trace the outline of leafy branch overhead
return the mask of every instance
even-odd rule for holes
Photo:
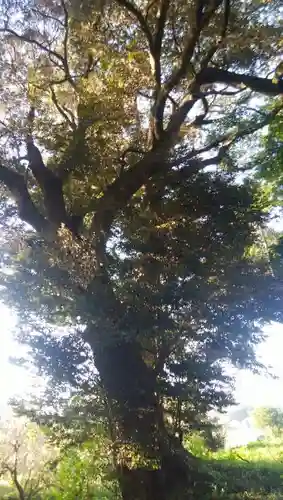
[[[214,106],[221,96],[229,94],[231,102],[236,101],[246,89],[269,96],[277,96],[283,94],[283,80],[257,76],[253,68],[253,59],[261,50],[263,68],[276,60],[276,53],[270,53],[272,42],[278,37],[279,27],[261,24],[248,30],[245,26],[257,8],[260,14],[277,8],[265,3],[243,7],[239,2],[227,0],[197,1],[177,4],[168,0],[138,4],[128,0],[113,1],[102,6],[103,14],[94,6],[93,21],[88,21],[87,15],[78,16],[76,5],[62,0],[60,6],[43,4],[26,11],[16,18],[18,6],[12,3],[4,7],[1,27],[2,41],[10,48],[2,63],[11,80],[2,90],[4,95],[14,96],[15,106],[22,88],[27,89],[22,108],[16,119],[18,130],[18,140],[24,148],[25,115],[31,105],[34,110],[33,131],[34,139],[26,144],[28,166],[33,176],[32,183],[41,189],[44,210],[32,200],[32,195],[21,171],[8,157],[2,159],[1,179],[17,201],[21,217],[38,231],[45,233],[49,225],[55,229],[63,223],[77,237],[83,215],[93,214],[87,233],[95,233],[97,240],[105,239],[117,214],[124,209],[141,187],[157,176],[166,176],[174,164],[173,160],[168,162],[168,156],[178,144],[186,145],[187,158],[202,169],[202,152],[210,153],[220,146],[219,153],[210,155],[212,164],[222,160],[229,147],[223,148],[221,137],[210,145],[201,145],[200,132],[205,123],[213,123]],[[70,189],[70,177],[78,181],[91,176],[96,187],[85,203],[74,203]],[[245,39],[245,46],[252,44],[255,52],[250,54],[250,71],[242,60],[241,41],[236,56],[235,37],[236,28]],[[126,149],[133,151],[121,169],[119,158]],[[47,153],[57,142],[57,153],[52,159]],[[28,52],[28,61],[22,62],[22,45]],[[205,103],[204,111],[194,120],[192,116],[199,112],[201,103]],[[54,118],[51,137],[47,131],[50,127],[50,113]],[[251,127],[239,133],[240,137],[254,131]],[[112,90],[112,96],[109,100],[102,89]],[[267,44],[261,39],[266,31],[270,37]],[[114,26],[121,27],[121,36],[117,35]],[[101,168],[106,175],[104,180],[99,179]],[[112,43],[104,44],[111,35]],[[127,80],[133,75],[130,86]],[[44,163],[42,155],[49,159]],[[210,163],[206,157],[204,166]],[[6,113],[12,112],[13,104]],[[263,124],[270,119],[268,114]],[[262,34],[256,35],[256,28]],[[143,92],[148,98],[142,98]]]

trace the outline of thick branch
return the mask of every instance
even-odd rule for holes
[[[200,85],[216,83],[221,83],[228,84],[232,86],[236,86],[241,85],[245,86],[256,92],[264,94],[275,95],[283,94],[283,80],[281,80],[276,83],[269,79],[244,74],[240,74],[212,67],[208,67],[203,70],[196,78],[196,80]]]
[[[144,157],[131,167],[120,175],[106,190],[102,198],[98,200],[95,207],[96,213],[93,218],[91,229],[98,235],[101,232],[107,234],[114,218],[116,214],[121,208],[126,206],[135,192],[144,184],[146,184],[151,177],[164,169],[165,159],[168,153],[168,147],[164,144],[156,150],[148,152]]]
[[[213,43],[209,50],[208,48],[206,55],[201,62],[201,68],[206,68],[213,58],[213,57],[219,48],[220,48],[224,41],[226,37],[229,22],[230,12],[230,0],[224,0],[224,8],[223,25],[221,30],[220,35],[214,44]]]
[[[27,121],[27,158],[29,163],[29,167],[43,195],[44,205],[49,222],[57,228],[63,223],[72,232],[74,236],[79,237],[78,233],[82,222],[82,217],[75,215],[70,216],[67,212],[63,192],[63,179],[56,174],[45,165],[43,161],[42,156],[39,150],[35,145],[33,139],[33,124],[35,115],[35,111],[34,107],[31,107]]]
[[[96,212],[93,218],[91,230],[98,234],[101,232],[106,236],[115,217],[118,211],[127,205],[133,195],[142,185],[147,183],[151,177],[162,172],[165,174],[172,164],[165,159],[168,157],[168,149],[165,144],[156,151],[150,151],[140,160],[126,171],[123,172],[106,190],[103,197],[97,201],[95,208]],[[214,164],[218,157],[214,157],[203,161],[198,159],[190,159],[191,173],[196,172],[208,165]],[[189,155],[183,158],[182,163],[189,159]]]
[[[96,213],[93,219],[92,226],[92,230],[99,234],[99,232],[106,235],[118,211],[124,208],[130,200],[134,193],[150,180],[151,177],[161,172],[165,173],[168,168],[168,161],[166,164],[166,159],[174,141],[175,129],[172,124],[172,128],[167,131],[164,141],[160,141],[155,150],[149,152],[133,166],[123,172],[106,190],[102,198],[96,201]],[[269,123],[272,118],[276,115],[281,108],[278,106],[259,123],[240,130],[232,136],[226,136],[219,139],[197,151],[192,151],[191,156],[191,163],[198,169],[206,165],[210,165],[214,163],[219,163],[230,145],[240,138],[252,133]],[[220,152],[215,157],[204,161],[194,158],[198,155],[209,151],[222,145]],[[188,105],[192,106],[195,101],[195,99],[188,100]],[[263,86],[266,80],[257,78]],[[276,87],[278,92],[278,86],[271,84]]]
[[[222,161],[223,157],[221,152],[214,156],[209,157],[205,159],[201,159],[196,157],[193,152],[189,152],[188,154],[181,157],[175,160],[174,161],[174,167],[181,167],[173,172],[172,171],[172,176],[177,176],[185,178],[188,178],[204,169],[204,168],[209,167],[213,165],[218,165]]]
[[[66,211],[65,203],[63,193],[63,182],[58,176],[45,166],[39,149],[35,146],[33,138],[33,132],[35,113],[33,105],[30,109],[27,119],[27,136],[26,140],[27,154],[27,158],[29,163],[29,167],[42,192],[44,200],[44,204],[48,219],[51,223],[58,227],[62,223],[66,224],[68,228],[69,218]]]
[[[192,95],[185,98],[179,107],[172,116],[169,123],[166,131],[167,135],[176,134],[186,117],[188,113],[198,99],[199,95],[199,87],[203,84],[210,83],[224,83],[232,86],[241,84],[246,86],[252,90],[265,94],[269,94],[274,95],[283,94],[283,80],[275,83],[271,80],[254,76],[242,75],[214,68],[205,68],[196,78],[196,82],[193,86],[192,91]],[[267,116],[267,120],[270,120],[273,116],[273,112]],[[258,126],[256,129],[260,128],[265,125],[263,124]],[[249,130],[245,135],[252,133],[252,129],[249,133]]]
[[[165,92],[168,93],[185,77],[190,67],[191,61],[192,56],[196,45],[199,39],[202,30],[209,22],[214,13],[221,4],[223,0],[215,0],[209,10],[206,14],[200,13],[197,8],[196,14],[195,25],[192,30],[192,32],[188,35],[182,55],[181,60],[179,67],[175,70],[165,84],[164,87]],[[204,3],[199,0],[197,5]]]
[[[37,232],[43,232],[47,230],[49,226],[48,221],[44,217],[39,211],[31,199],[23,176],[17,172],[6,167],[0,164],[0,181],[5,185],[12,195],[15,200],[17,204],[19,213],[19,217],[34,228]]]
[[[159,88],[161,84],[161,52],[165,26],[167,18],[167,15],[170,4],[170,0],[162,0],[159,13],[156,24],[156,29],[154,34],[153,51],[152,55],[154,59],[155,67],[155,78]]]
[[[27,143],[27,154],[29,162],[29,166],[43,194],[45,207],[49,221],[59,226],[62,222],[66,224],[68,219],[64,202],[62,181],[49,169],[44,165],[41,154],[37,147],[32,143]]]
[[[69,14],[64,0],[61,0],[61,3],[62,9],[64,13],[64,29],[65,27],[63,42],[63,49],[64,53],[63,60],[63,64],[66,77],[71,85],[75,88],[76,88],[75,82],[71,76],[68,59],[68,52],[69,30]]]
[[[221,4],[223,0],[215,0],[207,12],[203,12],[204,3],[200,0],[197,2],[195,25],[192,29],[192,32],[188,35],[183,52],[182,53],[181,60],[179,66],[173,71],[171,75],[165,83],[156,103],[155,112],[156,119],[159,123],[163,123],[163,117],[166,101],[169,94],[180,82],[192,67],[192,73],[194,73],[191,63],[191,59],[193,55],[196,45],[200,37],[202,31],[209,22],[214,13]]]
[[[217,122],[217,119],[213,120],[214,119],[210,119],[210,120],[206,118],[208,113],[209,113],[209,104],[204,94],[200,98],[202,102],[203,108],[203,113],[202,113],[196,117],[194,121],[192,123],[193,126],[200,126],[206,124]]]
[[[160,91],[161,87],[162,76],[161,61],[162,45],[164,34],[165,25],[166,23],[168,10],[170,6],[170,0],[162,0],[159,9],[159,13],[157,19],[154,36],[153,37],[153,44],[150,50],[152,70],[153,70],[155,82],[155,89],[153,94],[154,100],[154,104],[151,110],[151,135],[152,133],[151,141],[153,141],[160,138],[163,132],[163,121],[159,119],[159,118],[156,112],[156,105]]]
[[[189,112],[193,107],[199,98],[198,92],[199,88],[195,86],[192,90],[192,94],[185,97],[178,108],[176,110],[171,117],[168,125],[166,131],[166,136],[169,139],[177,135],[179,131],[181,126],[186,118],[186,117]]]
[[[156,25],[156,29],[154,37],[154,46],[155,48],[158,52],[160,55],[161,51],[162,43],[164,34],[164,30],[167,18],[167,14],[170,6],[170,0],[162,0],[160,8],[159,16],[158,16]]]

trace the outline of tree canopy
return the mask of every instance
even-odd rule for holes
[[[196,498],[196,484],[206,484],[206,479],[196,474],[200,462],[182,448],[183,431],[207,425],[207,416],[210,409],[221,410],[230,403],[230,380],[225,371],[225,363],[259,369],[253,349],[262,338],[261,328],[267,321],[282,320],[281,262],[273,269],[261,236],[272,203],[269,188],[250,173],[261,144],[261,130],[281,119],[283,84],[279,61],[282,27],[280,1],[200,0],[178,1],[78,0],[7,0],[1,4],[1,74],[0,159],[2,246],[2,295],[20,315],[19,340],[28,345],[31,357],[41,373],[49,376],[53,396],[64,387],[103,411],[117,450],[115,465],[123,499]]]

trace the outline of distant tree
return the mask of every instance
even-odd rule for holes
[[[23,419],[13,419],[13,420],[1,423],[0,430],[0,476],[8,479],[16,489],[19,500],[29,500],[36,499],[43,488],[45,488],[49,485],[51,477],[50,467],[56,455],[55,450],[48,447],[44,434],[40,431],[39,427]]]
[[[278,408],[274,408],[262,407],[256,409],[253,414],[253,419],[255,424],[257,428],[264,430],[269,430],[276,437],[282,434],[283,430],[283,411]]]

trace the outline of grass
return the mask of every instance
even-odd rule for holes
[[[0,481],[0,499],[7,500],[14,498],[15,499],[17,498],[16,494],[13,488],[5,481]]]
[[[283,440],[269,441],[252,443],[246,446],[228,450],[222,450],[215,453],[208,453],[206,457],[207,465],[214,478],[215,499],[240,500],[283,500]]]

